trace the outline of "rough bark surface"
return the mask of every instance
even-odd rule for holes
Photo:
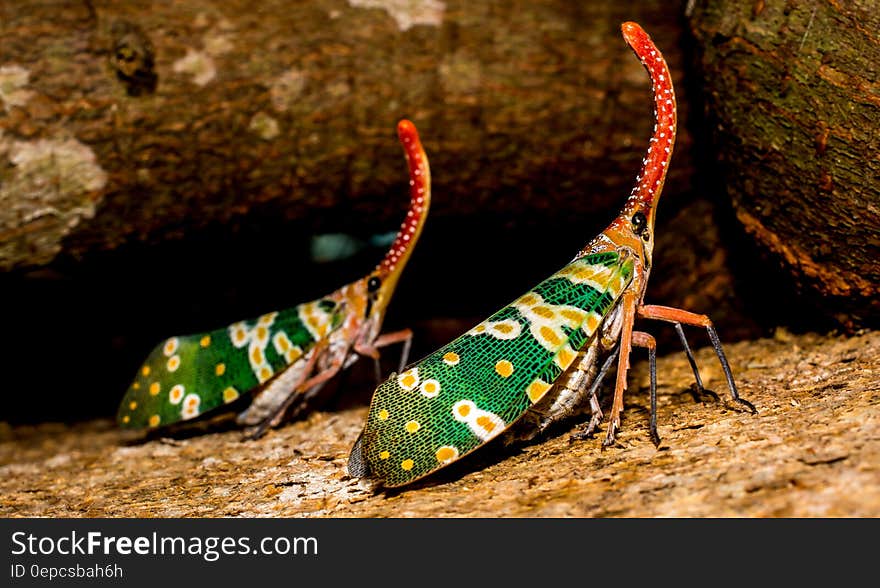
[[[313,232],[394,227],[403,204],[387,199],[405,186],[404,168],[393,130],[398,119],[410,116],[421,129],[434,170],[435,214],[487,218],[502,205],[506,215],[569,220],[575,214],[606,222],[634,179],[651,127],[648,79],[619,36],[619,24],[626,19],[640,20],[664,49],[676,79],[683,79],[682,22],[664,1],[642,2],[635,8],[609,2],[574,3],[558,0],[498,3],[450,0],[415,2],[344,0],[252,2],[218,0],[111,2],[100,0],[5,1],[0,9],[0,100],[0,269],[41,266],[61,253],[74,258],[134,241],[158,242],[209,226],[259,214],[300,221]],[[690,184],[689,136],[683,127],[667,192],[685,191]],[[684,118],[687,100],[684,84],[680,90]]]
[[[359,432],[366,410],[363,406],[313,414],[307,420],[289,424],[258,441],[242,442],[238,431],[219,432],[186,438],[144,440],[120,433],[104,420],[69,426],[48,424],[0,428],[0,516],[101,517],[551,517],[710,516],[779,517],[880,517],[880,332],[867,332],[851,338],[798,335],[779,330],[774,338],[738,343],[727,348],[742,394],[754,402],[759,412],[753,416],[713,403],[696,404],[686,391],[693,377],[682,354],[658,360],[661,448],[657,451],[647,437],[647,370],[643,362],[635,363],[622,433],[616,446],[601,451],[599,440],[569,443],[567,430],[533,445],[487,447],[426,481],[399,492],[375,491],[368,483],[347,477],[345,468],[348,450]],[[696,357],[709,386],[722,393],[723,377],[710,348],[702,348]]]
[[[717,144],[724,168],[726,185],[740,223],[768,257],[787,270],[803,292],[844,325],[875,323],[880,317],[880,89],[880,13],[874,0],[805,2],[704,0],[693,3],[689,22],[700,47],[708,113],[715,124]]]

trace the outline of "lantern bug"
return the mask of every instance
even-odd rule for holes
[[[622,25],[623,36],[650,75],[653,90],[655,127],[636,184],[617,218],[559,271],[452,342],[383,382],[374,393],[364,428],[350,454],[348,468],[352,476],[377,478],[387,487],[403,486],[461,458],[506,431],[513,437],[532,437],[549,425],[591,408],[591,420],[574,436],[581,439],[593,435],[603,417],[596,393],[607,371],[616,362],[617,372],[611,413],[603,446],[612,445],[619,428],[630,353],[633,346],[649,349],[651,411],[650,432],[653,443],[660,444],[656,426],[656,346],[652,335],[632,329],[635,317],[673,322],[695,373],[697,391],[705,393],[681,324],[705,327],[725,374],[733,400],[754,412],[754,407],[738,395],[731,371],[709,317],[673,308],[642,304],[652,263],[655,211],[671,156],[676,132],[676,105],[670,74],[663,57],[640,26],[630,21]]]
[[[363,278],[346,285],[322,298],[206,333],[171,337],[156,347],[138,371],[119,407],[118,423],[125,428],[161,427],[194,418],[224,406],[247,394],[254,394],[250,404],[237,418],[238,424],[247,427],[248,436],[257,437],[280,422],[288,410],[301,409],[331,378],[363,356],[373,357],[379,382],[379,348],[396,343],[404,344],[400,364],[405,365],[413,333],[408,329],[380,335],[384,315],[401,274],[421,234],[430,206],[430,167],[415,127],[409,120],[401,120],[397,128],[409,167],[410,202],[406,218],[385,256],[375,269]]]

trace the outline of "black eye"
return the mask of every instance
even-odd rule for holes
[[[632,222],[634,232],[639,236],[645,229],[647,224],[647,220],[645,215],[640,211],[634,214],[631,220]]]
[[[377,291],[381,285],[381,280],[377,276],[373,276],[369,278],[367,285],[368,292],[373,293]]]

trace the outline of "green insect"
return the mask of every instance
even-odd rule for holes
[[[157,428],[192,419],[221,408],[246,395],[254,395],[249,405],[238,417],[238,424],[248,427],[248,435],[255,438],[280,422],[290,409],[301,410],[326,382],[362,356],[373,357],[379,380],[379,348],[396,343],[404,343],[400,365],[405,365],[412,334],[409,329],[380,335],[384,314],[400,276],[420,236],[430,205],[430,169],[415,126],[404,119],[397,127],[409,166],[411,200],[406,219],[383,260],[370,274],[319,299],[205,333],[171,337],[156,347],[139,370],[118,409],[118,423],[125,428]]]
[[[701,391],[705,393],[680,324],[705,326],[723,367],[733,398],[754,412],[753,406],[738,396],[729,367],[709,318],[677,309],[642,304],[652,261],[654,213],[671,157],[676,128],[675,99],[667,64],[648,36],[635,22],[622,24],[624,37],[648,71],[653,82],[655,129],[637,183],[619,216],[566,266],[460,337],[380,385],[374,394],[364,428],[350,453],[349,471],[353,476],[378,478],[386,487],[402,486],[448,465],[506,431],[521,437],[533,436],[551,424],[590,409],[593,416],[578,437],[591,437],[603,417],[596,392],[611,364],[617,359],[617,379],[605,445],[613,444],[620,422],[631,346],[648,347],[651,373],[651,437],[659,445],[656,427],[656,384],[655,341],[649,334],[632,330],[635,317],[674,322],[684,345]]]

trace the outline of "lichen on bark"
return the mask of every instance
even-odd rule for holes
[[[19,141],[6,139],[0,133],[0,229],[0,269],[4,266],[3,261],[25,253],[42,264],[49,261],[60,251],[63,238],[71,232],[81,220],[91,218],[95,212],[98,196],[107,183],[109,174],[97,163],[94,152],[87,146],[74,138]]]

